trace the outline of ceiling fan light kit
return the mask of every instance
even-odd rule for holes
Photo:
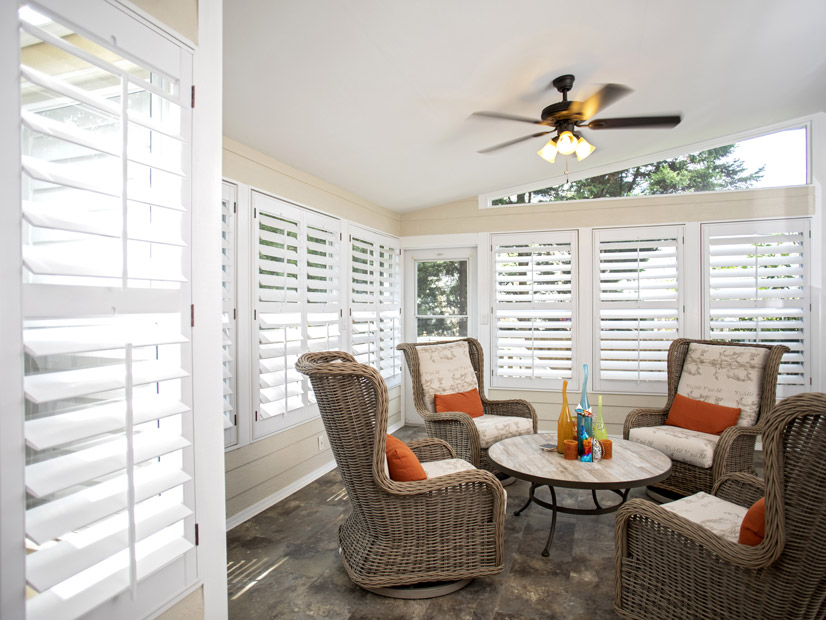
[[[600,90],[583,102],[568,100],[567,95],[573,85],[575,77],[569,73],[553,80],[552,84],[562,95],[562,101],[546,106],[542,111],[539,120],[497,112],[474,112],[473,115],[485,117],[526,122],[547,127],[549,131],[543,131],[502,143],[478,152],[487,153],[527,140],[556,132],[555,136],[538,152],[539,156],[553,164],[557,153],[565,155],[575,154],[580,162],[590,155],[596,148],[575,130],[581,127],[592,129],[638,128],[647,127],[672,128],[681,122],[680,115],[618,118],[603,119],[590,121],[599,111],[630,93],[630,88],[617,84],[606,84]]]

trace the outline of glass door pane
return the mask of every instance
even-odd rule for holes
[[[468,259],[446,259],[444,260],[419,260],[415,262],[415,281],[416,291],[415,306],[416,336],[417,342],[427,342],[452,339],[468,336]]]

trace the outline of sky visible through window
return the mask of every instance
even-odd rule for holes
[[[738,142],[732,156],[742,160],[750,173],[765,165],[763,177],[751,187],[759,188],[777,187],[806,184],[807,169],[806,129],[798,128]]]
[[[495,199],[490,202],[492,206],[515,204],[534,204],[561,201],[637,196],[765,188],[801,185],[807,183],[807,149],[806,128],[800,127],[761,136],[726,145],[637,166],[631,168]]]

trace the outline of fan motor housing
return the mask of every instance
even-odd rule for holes
[[[549,119],[562,119],[575,120],[579,113],[570,110],[571,106],[576,103],[578,108],[579,106],[578,102],[564,100],[550,105],[544,108],[541,113],[541,118],[543,122]]]

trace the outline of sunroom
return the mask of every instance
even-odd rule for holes
[[[483,353],[478,390],[486,400],[525,400],[535,413],[535,434],[556,433],[566,389],[571,412],[585,394],[621,453],[624,425],[631,410],[662,408],[669,393],[669,348],[676,339],[784,346],[773,384],[777,401],[824,391],[824,181],[826,177],[826,52],[818,42],[826,22],[826,8],[817,1],[696,3],[689,8],[620,3],[494,2],[425,3],[95,0],[10,2],[2,11],[2,175],[13,201],[3,212],[3,397],[1,618],[448,617],[557,617],[592,604],[596,618],[614,616],[614,516],[560,516],[554,540],[550,513],[538,507],[513,515],[534,491],[526,479],[507,478],[501,574],[484,574],[457,593],[418,602],[381,597],[353,584],[339,557],[337,533],[352,507],[311,377],[295,369],[302,354],[341,350],[375,371],[387,390],[386,429],[410,444],[433,433],[416,407],[417,379],[400,346],[471,338]],[[757,473],[768,478],[773,457],[756,438]],[[560,496],[592,511],[591,494],[564,490]],[[648,498],[644,484],[629,497]],[[576,143],[565,155],[565,132]]]

